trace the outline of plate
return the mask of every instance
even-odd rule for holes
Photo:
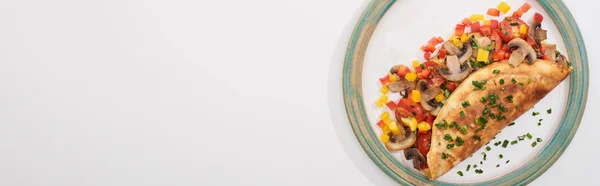
[[[529,111],[515,121],[515,125],[504,129],[488,146],[492,147],[490,152],[483,148],[443,176],[432,182],[412,167],[411,162],[406,160],[400,152],[389,152],[377,137],[382,133],[376,124],[382,109],[376,107],[374,103],[380,96],[378,78],[384,76],[391,66],[401,63],[411,67],[410,62],[415,59],[424,60],[419,47],[427,42],[432,36],[441,36],[448,39],[457,23],[474,13],[485,14],[488,7],[495,7],[502,1],[481,1],[473,0],[459,1],[437,1],[431,0],[415,1],[373,0],[361,16],[350,39],[345,57],[343,73],[343,89],[345,106],[352,128],[364,150],[377,165],[393,179],[402,184],[435,185],[474,184],[472,185],[527,184],[544,173],[560,156],[569,144],[576,132],[585,108],[588,86],[588,68],[585,46],[575,21],[563,2],[557,0],[523,1],[507,1],[512,7],[511,12],[527,1],[533,6],[523,17],[524,21],[529,22],[537,11],[544,16],[543,28],[548,30],[548,43],[557,43],[559,52],[566,53],[573,66],[572,74]],[[538,138],[543,140],[534,147],[531,146],[531,140],[504,148],[493,146],[494,142],[506,139],[511,140],[530,132],[534,140]],[[475,175],[473,168],[467,172],[465,168],[469,165],[478,165],[485,173]],[[483,162],[481,152],[486,152],[487,159]],[[463,177],[455,173],[459,170],[463,172]],[[541,115],[533,116],[531,112],[539,112]],[[552,109],[552,114],[547,113],[547,109]]]

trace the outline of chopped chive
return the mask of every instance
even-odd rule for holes
[[[456,146],[461,146],[465,143],[464,142],[462,138],[457,136],[455,141],[457,142]]]
[[[487,146],[486,145],[486,150],[489,151],[491,151],[491,147]]]
[[[524,135],[522,136],[518,136],[518,140],[521,141],[525,139],[527,137]]]
[[[470,163],[469,165],[468,163],[466,170],[467,171],[469,171],[471,167]]]
[[[443,128],[442,127],[442,124],[441,123],[438,123],[434,125],[439,129]]]
[[[507,160],[506,163],[507,164],[511,161],[509,160]]]
[[[528,139],[532,139],[532,135],[529,133],[526,134],[526,135]]]
[[[493,72],[493,74],[499,74],[500,72],[500,70],[494,69]]]
[[[532,142],[531,146],[534,147],[537,145],[537,142],[533,141],[535,142]]]
[[[517,144],[519,142],[516,140],[513,141],[512,140],[510,144],[513,145]]]
[[[484,172],[480,169],[476,169],[475,171],[477,174],[481,174]]]
[[[518,82],[519,87],[520,86],[524,86],[524,83],[520,82]]]
[[[484,164],[483,163],[483,161],[480,161],[480,165]],[[484,157],[484,159],[485,159],[485,158]]]
[[[514,96],[510,95],[505,98],[511,103],[513,103],[513,97]]]
[[[528,79],[528,84],[532,83],[532,81],[533,81],[531,77],[529,78]]]
[[[442,139],[447,140],[452,140],[452,138],[450,134],[445,134],[444,138]]]
[[[481,141],[481,138],[478,136],[474,135],[473,138],[478,141]]]
[[[502,159],[503,157],[503,155],[501,154],[499,154],[499,158]]]
[[[481,82],[477,81],[472,81],[472,85],[476,87],[476,90],[481,89],[483,89],[483,84]]]
[[[509,142],[508,140],[504,140],[503,144],[502,145],[503,148],[506,148]]]
[[[551,108],[547,110],[547,114],[551,114],[552,113],[552,109]]]
[[[499,109],[503,112],[508,112],[507,108],[502,104],[499,104]]]
[[[444,159],[448,158],[448,155],[446,153],[442,153],[442,156],[441,154],[442,159]]]
[[[512,122],[507,126],[513,126],[515,123],[516,122]]]
[[[518,109],[519,107],[518,103],[515,107],[515,109]]]
[[[445,147],[448,149],[452,149],[454,146],[454,144],[449,144]]]
[[[505,87],[503,87],[499,90],[504,91],[505,89]]]
[[[461,110],[460,114],[461,118],[465,118],[466,116],[463,110],[462,112]]]
[[[542,139],[541,138],[537,138],[536,141],[538,142],[542,142]]]
[[[499,167],[501,165],[497,164],[496,167]]]
[[[539,115],[539,112],[534,112],[533,111],[532,116],[536,116]]]
[[[502,141],[498,141],[494,143],[494,146],[498,146],[498,145],[502,144]]]
[[[500,79],[499,83],[502,85],[505,83],[504,79]]]
[[[513,84],[516,84],[517,82],[513,77],[511,80]]]
[[[473,168],[477,168],[477,164],[475,164],[474,163]]]
[[[463,176],[463,175],[462,171],[458,171],[457,174],[461,176]]]
[[[486,106],[485,106],[483,111],[482,114],[485,115],[489,114],[490,113],[490,109]]]
[[[487,97],[482,97],[481,96],[480,101],[484,103],[487,102]]]
[[[470,105],[469,101],[464,101],[462,104],[463,108],[465,108],[469,106],[470,106]]]
[[[463,134],[467,134],[467,132],[468,126],[466,125],[462,125],[464,126],[460,127],[460,132]]]

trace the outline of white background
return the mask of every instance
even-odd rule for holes
[[[393,181],[373,164],[358,144],[347,122],[341,95],[341,71],[343,55],[351,30],[369,0],[315,0],[293,1],[259,0],[208,1],[110,0],[99,1],[83,0],[13,0],[0,2],[0,139],[0,185],[21,186],[50,185],[54,186],[209,185],[395,185]],[[598,76],[594,71],[600,69],[594,62],[599,57],[600,39],[596,34],[598,26],[592,15],[597,11],[591,0],[564,0],[580,25],[588,53],[590,72],[590,89],[585,115],[577,134],[565,154],[532,185],[562,185],[595,181],[600,151],[596,144],[599,128],[593,115],[600,111]]]

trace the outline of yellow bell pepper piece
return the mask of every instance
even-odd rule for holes
[[[489,60],[489,51],[479,48],[478,51],[477,58],[478,63],[479,61],[486,62]]]
[[[491,20],[484,20],[483,23],[484,27],[486,25],[491,25]]]
[[[466,34],[463,34],[460,38],[461,43],[467,42],[469,38],[470,37]]]
[[[472,22],[476,21],[480,21],[484,19],[484,15],[482,14],[474,14],[470,16],[470,19]]]
[[[384,104],[388,103],[388,96],[384,94],[384,95],[381,96],[380,101]]]
[[[417,128],[417,120],[415,118],[411,117],[407,118],[401,118],[401,120],[405,125],[409,127],[411,131],[415,131]]]
[[[415,68],[419,67],[420,65],[420,64],[419,60],[413,60],[412,62],[412,66]]]
[[[390,81],[390,82],[394,82],[398,81],[398,77],[394,74],[390,74],[389,73],[388,78]]]
[[[411,98],[414,102],[418,103],[419,102],[421,98],[421,94],[420,91],[416,90],[412,90]]]
[[[527,26],[524,24],[522,24],[519,29],[519,32],[522,34],[526,34],[527,32]]]
[[[382,134],[380,137],[380,140],[384,143],[385,143],[389,142],[390,136],[386,134]]]
[[[383,134],[388,134],[392,131],[390,129],[386,124],[382,130]]]
[[[389,119],[389,112],[383,112],[380,117],[381,120],[384,120]]]
[[[375,102],[375,103],[378,108],[384,107],[383,106],[383,102],[380,100],[382,99],[378,100]]]
[[[386,124],[386,126],[388,126],[393,122],[388,118],[383,120],[384,124]]]
[[[431,126],[426,122],[423,121],[419,123],[418,126],[418,130],[421,132],[425,132],[430,130],[431,128]]]
[[[401,131],[400,131],[399,127],[396,122],[391,122],[393,123],[389,125],[389,127],[392,133],[395,134],[400,134]]]
[[[408,80],[410,82],[414,82],[416,80],[417,76],[416,72],[410,72],[405,75],[406,80]]]
[[[382,86],[380,90],[382,92],[380,93],[387,94],[389,92],[389,88],[386,86]]]
[[[445,97],[443,93],[441,93],[435,96],[435,100],[438,102],[440,102],[445,99]]]
[[[506,2],[502,1],[497,7],[503,14],[505,14],[511,9],[510,4],[509,6]]]

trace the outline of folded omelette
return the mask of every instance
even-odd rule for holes
[[[523,63],[518,66],[514,67],[505,61],[493,63],[473,73],[460,84],[449,98],[434,121],[436,125],[432,129],[431,148],[427,156],[427,163],[430,169],[422,169],[428,178],[433,180],[444,174],[464,160],[487,143],[505,127],[532,107],[570,74],[571,70],[566,64],[543,60],[538,60],[531,64]],[[459,127],[447,127],[452,122],[456,123]],[[469,102],[470,106],[463,108],[462,102]],[[445,136],[450,136],[451,141]],[[463,140],[454,140],[458,138]]]

